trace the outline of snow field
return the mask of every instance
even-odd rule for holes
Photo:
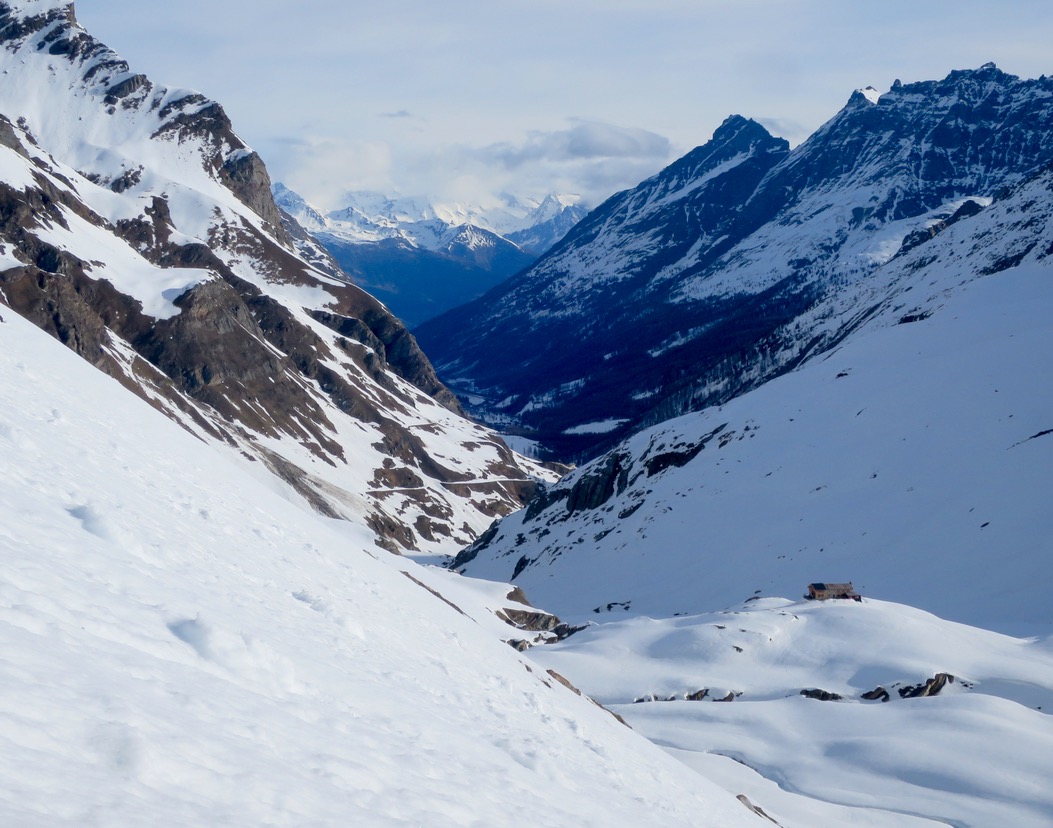
[[[944,620],[910,607],[868,599],[858,602],[797,602],[769,598],[698,616],[656,620],[643,617],[599,624],[556,645],[534,648],[529,655],[544,667],[556,669],[627,719],[633,727],[701,773],[747,793],[785,826],[817,824],[919,824],[910,817],[959,826],[1047,826],[1053,818],[1053,793],[1048,784],[1049,757],[1053,756],[1053,639],[1017,639]],[[941,671],[956,677],[936,697],[900,698],[899,688],[915,687]],[[802,698],[803,689],[819,689],[843,696],[839,702]],[[861,695],[882,686],[892,695],[888,703],[861,700]],[[835,818],[824,802],[852,810]],[[684,700],[705,687],[710,693],[700,701]],[[737,694],[733,702],[713,703],[730,693]],[[718,758],[729,757],[739,763],[736,768]]]

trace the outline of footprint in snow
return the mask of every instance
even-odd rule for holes
[[[113,540],[113,532],[102,515],[91,504],[82,504],[77,506],[67,507],[66,511],[81,523],[83,529],[89,533],[105,540]]]
[[[167,623],[168,628],[177,638],[191,646],[199,656],[207,660],[212,660],[212,655],[209,643],[209,630],[200,620],[196,619],[184,619]]]

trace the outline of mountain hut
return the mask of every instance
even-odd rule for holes
[[[809,600],[850,599],[861,602],[861,596],[855,592],[852,582],[846,583],[813,583],[808,585],[808,592],[803,596]]]

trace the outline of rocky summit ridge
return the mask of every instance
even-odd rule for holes
[[[455,538],[468,542],[494,515],[516,508],[533,488],[536,470],[517,458],[489,432],[468,422],[409,332],[382,304],[352,284],[335,263],[277,208],[264,161],[239,138],[221,106],[196,92],[157,86],[78,25],[71,2],[0,1],[0,248],[0,299],[198,436],[221,447],[266,479],[280,478],[288,496],[326,515],[367,522],[381,545],[392,550],[426,550]]]

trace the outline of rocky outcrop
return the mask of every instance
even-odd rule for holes
[[[522,651],[539,644],[549,644],[564,640],[574,634],[587,628],[587,625],[574,626],[561,621],[558,617],[550,613],[533,609],[522,590],[517,587],[509,593],[508,599],[524,605],[529,609],[521,609],[506,606],[495,611],[496,616],[510,626],[522,631],[539,633],[530,639],[512,639],[507,642],[516,649]]]
[[[412,334],[373,297],[352,285],[345,285],[331,310],[315,310],[311,312],[313,318],[341,335],[366,346],[380,360],[374,367],[381,369],[388,369],[420,389],[448,409],[459,414],[464,413],[457,399],[439,380],[432,365],[418,345]]]
[[[617,453],[612,453],[605,458],[603,462],[592,468],[589,473],[578,477],[568,491],[566,502],[566,508],[569,514],[595,509],[605,504],[617,493],[623,492],[628,484],[631,459],[627,456]]]
[[[737,798],[746,808],[756,815],[781,828],[781,824],[764,811],[764,809],[751,802],[747,796],[743,794],[739,794]]]
[[[642,458],[648,477],[652,477],[669,468],[679,468],[685,466],[701,453],[708,443],[727,428],[726,423],[719,426],[696,442],[682,445],[677,445],[667,448],[664,443],[657,446],[649,446]]]
[[[284,244],[291,245],[292,241],[286,230],[279,210],[275,204],[271,192],[271,180],[263,161],[257,153],[242,146],[234,149],[227,155],[219,169],[219,177],[238,198],[264,220],[271,235]]]
[[[741,696],[741,692],[730,690],[725,693],[717,691],[718,695],[711,695],[711,688],[703,688],[696,691],[685,693],[681,695],[675,694],[670,695],[651,693],[633,699],[634,704],[653,702],[672,702],[682,699],[686,701],[702,701],[708,699],[715,702],[730,702]]]
[[[823,701],[840,701],[844,698],[842,695],[816,688],[801,689],[800,695],[806,698]]]
[[[624,726],[631,728],[627,721],[620,715],[610,710],[584,693],[563,676],[554,670],[548,669],[546,672],[550,677],[577,695],[587,699],[595,705],[608,713]]]
[[[495,615],[510,625],[522,630],[545,632],[550,632],[556,629],[561,623],[558,617],[544,612],[506,608],[497,611]]]

